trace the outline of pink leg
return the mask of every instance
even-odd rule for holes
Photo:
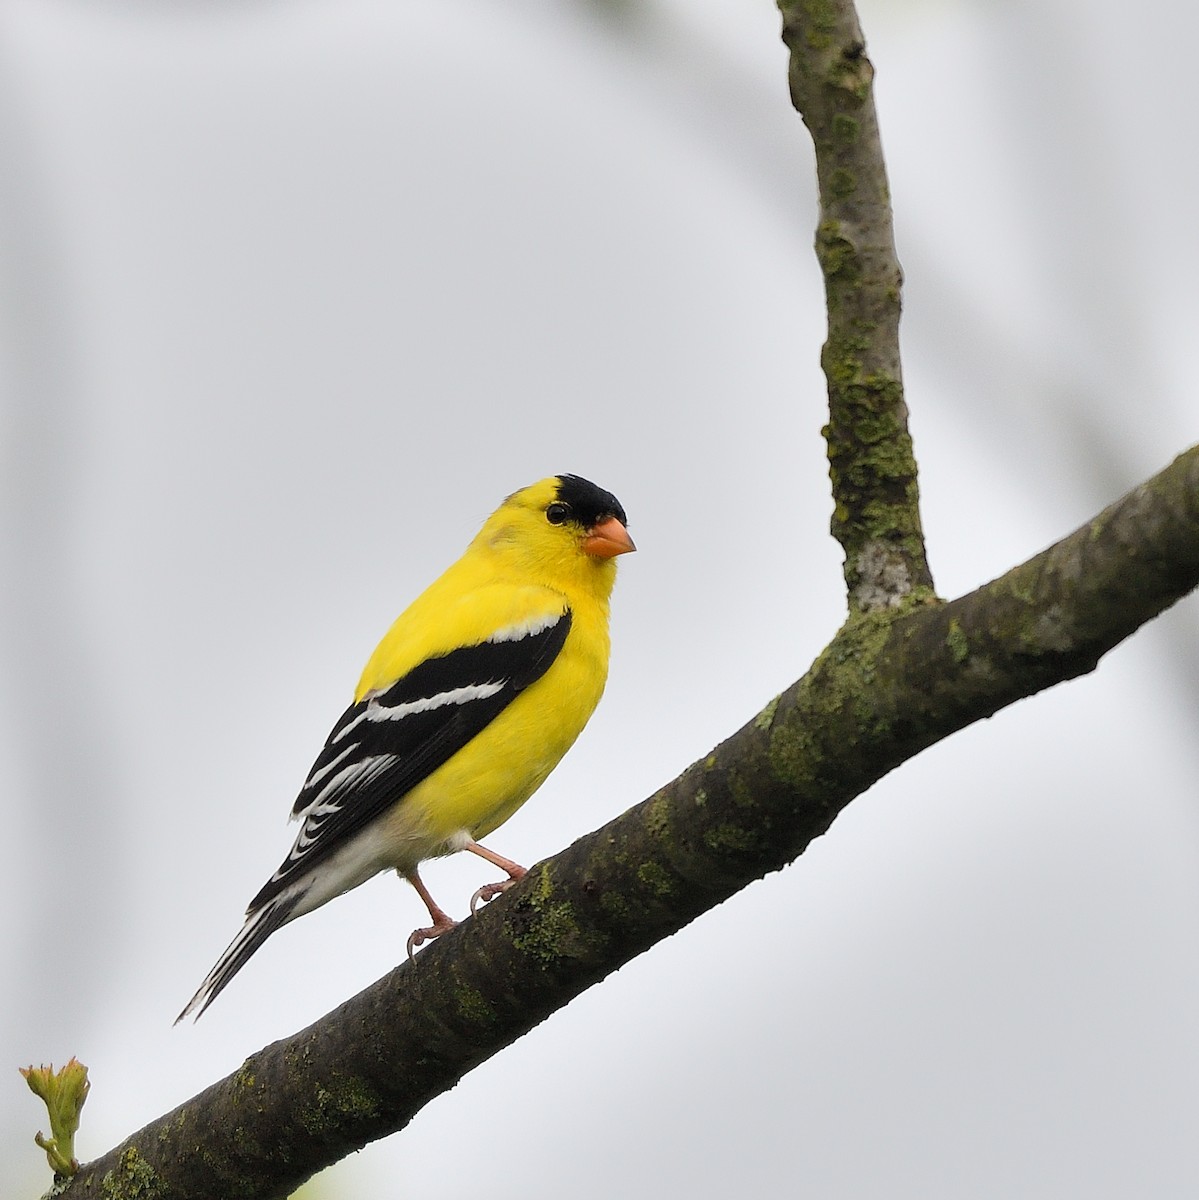
[[[472,840],[464,848],[497,866],[508,874],[508,879],[500,882],[485,885],[477,890],[472,897],[470,907],[473,915],[480,903],[485,903],[504,892],[527,874],[527,869]]]
[[[412,958],[416,948],[450,930],[456,927],[457,923],[436,904],[414,867],[411,871],[402,873],[415,889],[427,908],[433,924],[429,927],[414,930],[407,942],[408,956]]]

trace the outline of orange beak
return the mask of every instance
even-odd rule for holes
[[[634,551],[636,548],[624,525],[613,515],[598,522],[589,529],[582,545],[584,551],[591,556],[599,558],[611,558],[618,555]]]

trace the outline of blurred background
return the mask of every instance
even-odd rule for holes
[[[390,970],[423,911],[410,888],[384,876],[276,935],[197,1026],[171,1026],[292,840],[285,814],[373,644],[399,610],[458,553],[502,495],[549,472],[581,472],[621,497],[641,552],[620,564],[609,694],[575,751],[491,845],[529,865],[641,799],[745,721],[808,666],[845,611],[822,444],[822,288],[810,247],[816,218],[811,146],[788,101],[777,13],[767,0],[306,0],[214,3],[5,0],[0,10],[0,760],[5,785],[0,1066],[0,1192],[17,1198],[45,1190],[47,1169],[31,1138],[46,1117],[15,1068],[79,1055],[94,1080],[78,1150],[90,1158]],[[308,1196],[718,1197],[1193,1197],[1199,1172],[1198,609],[1188,600],[1110,656],[1096,674],[1022,703],[930,750],[858,800],[794,867],[754,886],[593,990],[428,1107],[406,1132],[369,1147],[310,1184]],[[933,571],[944,596],[970,590],[1068,532],[1196,439],[1197,220],[1195,12],[1180,0],[1038,0],[869,0],[863,5],[906,274],[905,365]],[[425,876],[444,907],[462,916],[484,864],[448,860]]]

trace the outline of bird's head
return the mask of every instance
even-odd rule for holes
[[[544,479],[509,496],[484,526],[479,536],[495,551],[548,584],[565,586],[578,582],[607,596],[615,576],[615,558],[636,548],[626,529],[627,519],[623,508],[615,496],[580,476],[565,474]]]

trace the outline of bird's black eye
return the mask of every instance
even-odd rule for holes
[[[559,525],[565,522],[569,517],[571,513],[569,505],[562,503],[551,503],[546,510],[546,517],[549,523],[555,525]]]

